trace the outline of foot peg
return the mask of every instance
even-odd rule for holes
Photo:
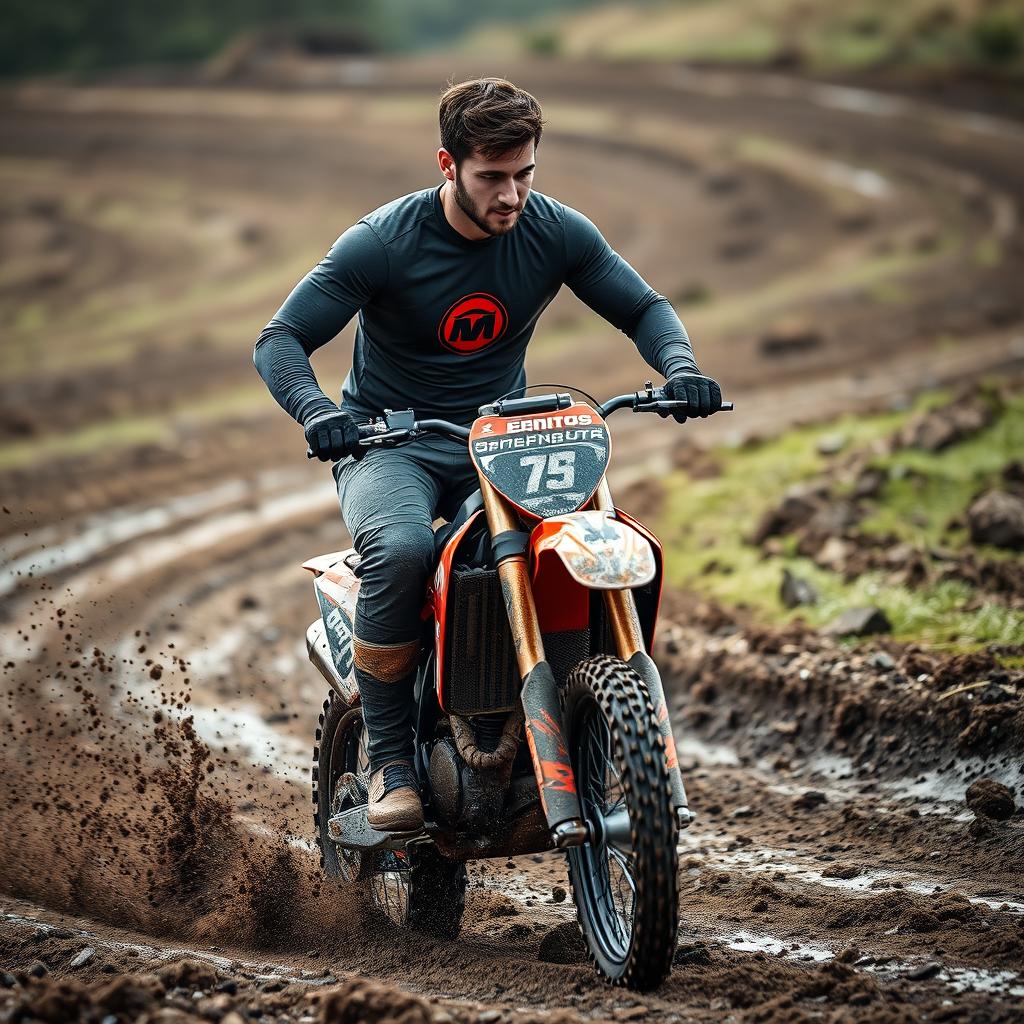
[[[367,805],[363,803],[331,817],[328,821],[328,833],[332,841],[344,848],[364,852],[391,849],[403,849],[418,842],[427,842],[431,841],[423,828],[402,832],[381,831],[368,824],[367,817]]]

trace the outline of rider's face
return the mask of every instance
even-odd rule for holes
[[[459,208],[474,225],[487,235],[498,236],[508,233],[514,228],[525,205],[531,189],[535,163],[535,144],[531,141],[519,150],[504,154],[493,160],[485,159],[475,152],[456,166],[446,151],[442,151],[442,170],[452,183],[454,198]]]

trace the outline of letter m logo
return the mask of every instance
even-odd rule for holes
[[[508,318],[505,308],[497,298],[490,294],[477,292],[464,296],[452,305],[445,314],[438,327],[438,337],[441,344],[449,350],[461,354],[473,353],[495,342],[502,337],[507,328]]]

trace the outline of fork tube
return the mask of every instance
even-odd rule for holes
[[[542,639],[528,574],[527,559],[525,553],[504,558],[497,567],[515,646],[520,675],[524,678],[545,658]],[[492,538],[505,532],[518,530],[518,524],[507,506],[492,486],[481,474],[480,483],[486,514]]]
[[[565,739],[558,685],[546,658],[528,571],[526,552],[508,554],[499,561],[498,572],[523,684],[521,693],[526,735],[542,805],[553,842],[559,848],[582,844],[587,838],[587,828],[583,820],[574,777]],[[491,537],[519,529],[518,522],[505,501],[481,473],[480,485]]]

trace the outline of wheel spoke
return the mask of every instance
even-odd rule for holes
[[[595,701],[586,706],[586,718],[579,719],[578,776],[579,794],[585,815],[602,839],[583,846],[587,863],[585,868],[591,892],[604,928],[604,941],[619,955],[625,955],[632,937],[635,884],[628,862],[632,851],[632,833],[620,774],[612,753],[613,747],[609,722]]]
[[[619,850],[614,848],[610,848],[609,853],[612,858],[619,866],[621,873],[633,895],[635,898],[636,892],[636,887],[633,875],[633,867],[631,861],[631,857],[625,855]]]

